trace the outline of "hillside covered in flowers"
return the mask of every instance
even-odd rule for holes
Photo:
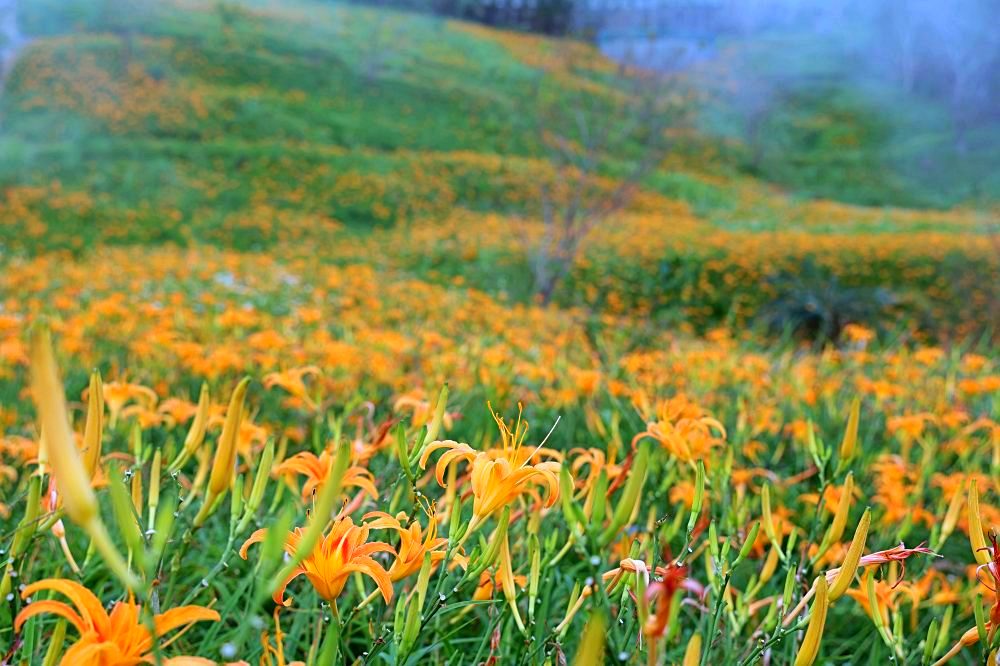
[[[997,207],[986,198],[934,209],[860,205],[778,186],[741,169],[743,145],[704,132],[695,119],[706,102],[692,81],[673,82],[666,150],[640,172],[644,135],[591,154],[548,115],[584,95],[598,116],[628,107],[636,73],[586,45],[414,14],[324,2],[91,2],[36,0],[18,9],[25,40],[0,92],[0,400],[0,664],[649,664],[994,663],[1000,620],[1000,423],[1000,263]],[[583,209],[596,221],[581,238],[559,236],[552,225]]]

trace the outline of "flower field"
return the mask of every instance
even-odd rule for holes
[[[733,170],[727,150],[692,131],[613,220],[593,230],[549,303],[531,295],[531,249],[546,232],[535,189],[545,183],[562,202],[558,168],[539,151],[527,120],[508,114],[537,71],[549,73],[559,94],[616,95],[616,68],[588,46],[573,44],[569,56],[546,39],[442,20],[337,4],[162,2],[140,11],[98,12],[96,4],[38,0],[21,13],[31,34],[0,98],[0,272],[0,664],[657,664],[993,664],[1000,644],[1000,361],[997,356],[1000,268],[995,207],[958,204],[949,209],[876,208],[798,196]],[[614,192],[616,166],[587,183],[597,192]],[[829,328],[826,341],[806,337],[796,316]]]

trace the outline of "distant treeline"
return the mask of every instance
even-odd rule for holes
[[[556,36],[568,35],[574,27],[575,0],[353,0],[359,4],[407,9],[477,22],[490,26],[527,31]]]

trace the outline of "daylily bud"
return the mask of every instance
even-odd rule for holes
[[[833,582],[829,592],[830,600],[835,601],[850,587],[857,569],[864,547],[870,523],[871,513],[870,507],[864,513],[857,527],[856,531],[843,562],[837,575]]]
[[[37,528],[37,520],[41,505],[40,501],[42,480],[41,476],[33,475],[29,482],[25,512],[14,533],[3,578],[0,582],[0,598],[5,598],[10,591],[14,562],[23,552]]]
[[[700,514],[704,496],[705,476],[704,463],[700,460],[697,462],[695,486],[691,512],[688,520],[687,529],[687,533],[690,537],[694,530]]]
[[[80,458],[69,427],[62,383],[59,378],[48,329],[40,326],[31,333],[31,382],[34,399],[45,437],[48,456],[62,496],[66,513],[74,521],[85,526],[98,517],[98,503],[90,485],[90,477]]]
[[[240,522],[237,528],[237,532],[242,532],[247,526],[261,504],[273,464],[275,451],[275,443],[272,438],[266,444],[259,463],[255,472],[254,481]]]
[[[772,547],[769,552],[765,560],[764,565],[761,571],[759,581],[761,585],[765,584],[773,577],[780,559],[777,549]]]
[[[447,403],[449,395],[449,388],[446,382],[439,393],[438,399],[435,405],[434,414],[423,444],[426,444],[437,439],[440,433],[444,415],[447,407]]]
[[[988,547],[985,540],[979,504],[979,499],[977,479],[973,478],[970,483],[968,498],[968,513],[969,535],[974,557],[981,566],[991,563]]]
[[[817,468],[823,467],[826,458],[827,450],[824,444],[816,438],[814,425],[812,421],[808,419],[807,426],[807,448]]]
[[[936,644],[938,635],[939,627],[937,618],[933,618],[928,628],[924,643],[923,656],[921,664],[929,665],[933,657],[935,644]]]
[[[796,587],[796,572],[794,567],[788,567],[786,575],[786,579],[784,583],[782,599],[782,604],[784,608],[789,608],[793,593]]]
[[[409,461],[409,453],[406,438],[405,429],[401,423],[396,428],[396,448],[397,458],[400,465],[407,477],[412,482],[414,477],[412,471]]]
[[[833,520],[822,541],[813,559],[814,562],[820,559],[834,543],[839,542],[843,534],[853,498],[854,483],[853,478],[853,473],[848,473],[844,486]]]
[[[883,615],[883,607],[879,602],[876,592],[874,576],[871,571],[864,576],[864,582],[869,606],[871,610],[871,617],[878,633],[887,646],[892,647],[892,640],[885,623],[885,619]]]
[[[40,476],[33,476],[30,480],[27,494],[25,512],[15,532],[12,542],[9,555],[11,560],[15,559],[21,555],[37,528],[37,519],[41,505],[40,501],[42,480]]]
[[[593,492],[590,493],[583,511],[585,516],[589,516],[589,524],[597,526],[603,523],[607,513],[609,497],[608,496],[608,480],[606,471],[602,469],[598,474],[594,487]]]
[[[530,566],[529,565],[528,594],[528,615],[529,621],[533,619],[535,603],[538,596],[538,592],[540,580],[541,558],[541,551],[539,541],[536,534],[530,534],[528,542],[528,547]]]
[[[691,638],[686,648],[682,662],[682,666],[698,666],[700,662],[702,638],[700,633],[695,633]]]
[[[711,520],[708,530],[708,546],[712,561],[716,563],[720,563],[720,556],[717,530],[715,520]]]
[[[803,640],[795,659],[794,666],[811,666],[816,660],[824,630],[828,607],[828,589],[825,576],[819,575],[815,581],[816,595],[811,608],[810,617]]]
[[[856,451],[860,411],[860,398],[855,397],[851,404],[848,420],[844,436],[839,451],[839,465],[846,465],[853,457]]]
[[[36,472],[38,476],[45,476],[48,470],[49,448],[43,423],[39,423],[39,436],[37,462],[38,468]]]
[[[250,382],[250,378],[244,378],[233,391],[227,411],[225,420],[214,459],[208,485],[208,494],[213,495],[218,495],[226,491],[232,483],[234,476],[234,467],[236,456],[236,446],[245,398]]]
[[[773,548],[777,551],[780,558],[785,559],[781,549],[781,545],[775,530],[774,525],[770,499],[770,486],[766,482],[761,489],[761,495],[762,517],[765,533],[768,537],[771,543]]]
[[[409,460],[409,466],[411,469],[416,466],[424,450],[429,444],[437,439],[440,432],[446,409],[449,392],[448,385],[446,382],[440,391],[432,419],[426,430],[423,438],[414,449]]]
[[[408,604],[402,601],[395,604],[393,627],[393,638],[398,647],[402,648],[404,636],[404,632],[406,625],[406,616],[408,609]]]
[[[520,615],[516,600],[516,591],[509,542],[505,534],[505,538],[501,541],[498,561],[497,574],[503,592],[515,621],[515,623],[522,634],[526,634],[526,630]]]
[[[424,554],[424,559],[418,577],[417,585],[406,604],[400,603],[397,608],[397,621],[401,621],[402,630],[399,641],[400,653],[404,655],[409,653],[415,643],[418,636],[421,623],[422,611],[429,585],[430,574],[432,567],[431,554],[428,552]],[[405,620],[402,615],[402,608],[405,608]]]
[[[131,477],[130,487],[132,504],[136,515],[141,515],[143,502],[143,489],[141,468],[136,468]]]
[[[230,506],[230,524],[235,526],[242,515],[244,506],[244,498],[243,493],[244,479],[244,475],[237,475],[233,483],[233,491],[230,496],[231,503]]]
[[[932,549],[939,550],[953,532],[956,526],[965,498],[964,488],[960,485],[955,491],[950,501],[936,539],[934,539]]]
[[[42,429],[45,433],[51,465],[63,500],[63,507],[68,517],[83,527],[110,569],[131,589],[138,587],[138,580],[129,572],[125,561],[115,548],[100,517],[97,499],[90,485],[90,479],[73,439],[69,426],[63,388],[57,369],[48,328],[44,326],[38,326],[32,331],[30,352],[32,392]]]
[[[737,556],[732,565],[734,569],[738,565],[748,556],[757,538],[760,527],[760,523],[758,520],[751,528]]]
[[[483,550],[479,558],[470,564],[465,576],[466,579],[478,579],[479,575],[488,567],[492,566],[499,555],[502,544],[506,542],[507,536],[507,530],[510,519],[510,507],[508,506],[503,509],[498,525],[491,538],[487,549]]]
[[[91,374],[88,393],[87,415],[84,432],[84,464],[90,478],[93,479],[99,467],[102,450],[102,442],[104,415],[103,386],[99,371],[95,370]]]
[[[148,528],[153,530],[156,520],[156,515],[159,503],[160,495],[161,469],[161,450],[157,449],[154,453],[150,471],[150,485],[148,501],[148,509],[149,513]]]
[[[449,525],[448,538],[451,543],[460,543],[466,532],[468,527],[467,523],[461,521],[463,502],[460,494],[456,493],[452,505],[449,510]]]
[[[938,635],[938,639],[934,648],[935,653],[943,651],[947,646],[948,640],[948,636],[950,633],[950,628],[954,613],[954,605],[949,605],[945,610]]]
[[[573,666],[599,666],[605,663],[606,622],[601,611],[595,609],[585,627],[583,637],[573,662]]]
[[[974,614],[979,641],[981,645],[987,645],[988,635],[987,630],[985,613],[983,607],[983,595],[978,593],[974,601]]]
[[[201,527],[217,505],[217,501],[226,491],[234,481],[237,437],[242,416],[244,402],[250,379],[243,378],[232,393],[227,411],[226,417],[213,460],[205,497],[201,508],[192,523],[195,528]]]
[[[200,446],[204,439],[208,420],[210,403],[208,386],[203,382],[196,411],[181,451],[170,465],[168,471],[173,473],[179,470],[190,458]]]

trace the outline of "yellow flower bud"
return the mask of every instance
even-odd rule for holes
[[[773,576],[777,568],[779,561],[779,551],[773,546],[769,551],[760,574],[759,584],[762,585],[768,582]]]
[[[178,471],[191,457],[203,442],[206,430],[209,413],[210,401],[209,392],[207,384],[202,384],[199,399],[195,415],[181,451],[171,463],[167,471],[172,473]]]
[[[229,404],[223,428],[215,455],[208,485],[208,492],[210,496],[216,496],[224,492],[232,483],[234,476],[236,452],[236,446],[246,393],[250,382],[250,378],[244,378],[233,391]]]
[[[773,547],[777,552],[779,556],[783,558],[780,541],[775,529],[770,499],[770,486],[766,482],[761,489],[762,520],[765,533],[768,537]]]
[[[585,627],[583,637],[573,662],[574,666],[597,666],[605,663],[606,621],[600,611],[595,610]]]
[[[50,461],[67,516],[84,528],[107,565],[130,589],[137,589],[139,584],[113,543],[100,517],[97,499],[90,485],[90,479],[71,434],[63,389],[51,344],[51,337],[47,327],[37,326],[32,332],[30,345],[31,387],[42,429],[45,433]]]
[[[686,648],[681,666],[698,666],[700,662],[702,641],[700,633],[695,633],[691,638]]]
[[[865,544],[870,523],[871,509],[866,509],[857,527],[856,531],[844,560],[829,592],[830,601],[834,601],[844,594],[849,587],[856,573]]]
[[[149,518],[148,525],[149,529],[154,529],[156,521],[156,515],[159,503],[160,496],[161,474],[161,450],[157,449],[154,454],[150,471],[150,485],[148,501],[148,508]]]
[[[979,564],[983,565],[991,563],[990,554],[985,540],[979,504],[978,484],[977,479],[973,478],[970,484],[968,498],[968,513],[969,535],[974,557]]]
[[[856,396],[852,402],[845,432],[839,451],[839,460],[843,463],[851,459],[856,451],[860,411],[860,399]]]
[[[99,373],[96,369],[91,374],[88,393],[87,415],[84,432],[84,464],[90,478],[93,479],[99,467],[102,448],[102,441],[104,418],[103,384]]]
[[[39,326],[31,334],[31,384],[34,400],[45,439],[49,462],[56,478],[66,514],[72,520],[82,525],[90,523],[98,514],[98,503],[90,484],[90,476],[81,460],[69,426],[63,388],[52,349],[50,333],[47,328]]]
[[[811,608],[810,617],[804,638],[795,659],[794,666],[811,666],[815,661],[819,651],[820,644],[824,630],[828,607],[828,588],[825,576],[821,574],[815,581],[816,595]]]
[[[832,544],[839,542],[843,534],[846,524],[853,497],[854,484],[853,479],[853,473],[849,473],[846,477],[842,495],[841,496],[832,522],[820,545],[818,550],[813,559],[815,561],[824,555]]]

